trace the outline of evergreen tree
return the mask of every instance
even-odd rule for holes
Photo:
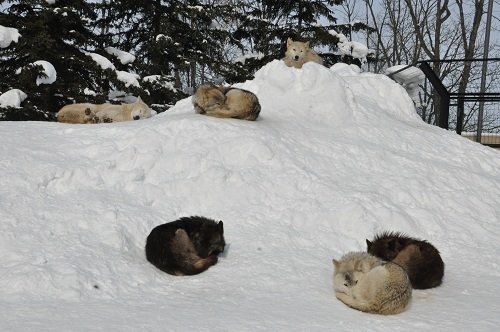
[[[224,53],[224,48],[227,43],[231,43],[231,36],[230,32],[218,26],[217,20],[222,20],[231,13],[232,8],[219,1],[177,0],[166,1],[158,0],[150,1],[124,0],[119,7],[115,6],[114,11],[118,21],[122,22],[116,37],[120,48],[134,50],[140,64],[137,72],[142,76],[159,75],[163,83],[160,88],[148,87],[150,99],[156,103],[164,103],[184,96],[200,83],[204,82],[209,77],[225,76],[231,69],[231,65],[227,63]],[[175,89],[166,89],[169,83]]]
[[[113,90],[138,95],[159,112],[193,91],[197,85],[207,82],[241,82],[252,77],[255,71],[269,61],[283,57],[288,36],[295,40],[309,40],[328,66],[338,61],[336,54],[337,37],[330,31],[344,32],[364,27],[336,25],[333,8],[344,0],[294,0],[290,1],[270,0],[143,0],[97,1],[69,0],[0,0],[3,11],[0,15],[0,25],[17,28],[21,35],[18,42],[0,50],[0,91],[4,92],[12,88],[22,89],[28,96],[20,111],[3,109],[3,119],[52,119],[61,106],[70,102],[106,102]],[[53,64],[58,77],[52,84],[37,84],[37,78],[43,77],[43,67],[33,63],[40,60]],[[109,47],[135,54],[136,61],[123,63],[108,52]],[[130,85],[116,75],[124,72],[137,74],[139,85]],[[104,70],[92,57],[104,57],[113,64]]]
[[[97,52],[99,45],[99,38],[93,31],[92,23],[97,17],[92,7],[87,1],[69,0],[58,0],[52,3],[42,0],[10,0],[0,2],[7,9],[0,16],[0,25],[16,28],[21,35],[18,42],[0,50],[0,77],[0,90],[4,92],[11,88],[19,88],[28,95],[18,115],[14,115],[13,109],[5,119],[21,120],[40,119],[41,112],[47,120],[53,120],[55,114],[62,106],[71,102],[104,102],[110,90],[118,82],[114,70],[110,69],[103,70],[85,51]],[[37,77],[44,77],[43,68],[32,64],[40,59],[53,65],[57,74],[55,82],[48,84],[37,84]]]
[[[240,12],[241,23],[235,33],[235,37],[249,47],[250,53],[258,53],[262,56],[249,61],[241,68],[240,79],[250,78],[256,70],[269,61],[282,58],[286,49],[286,41],[289,37],[295,40],[310,42],[322,57],[326,66],[330,66],[339,61],[353,61],[348,57],[341,59],[337,54],[337,44],[339,40],[335,34],[330,33],[331,29],[343,33],[353,30],[368,29],[367,25],[360,23],[354,25],[337,25],[334,13],[334,6],[342,4],[344,0],[292,0],[288,1],[274,0],[256,0],[252,1],[243,1],[244,6]]]

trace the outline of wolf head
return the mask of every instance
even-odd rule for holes
[[[304,42],[294,41],[290,38],[287,39],[287,44],[286,57],[287,57],[292,60],[297,62],[302,61],[306,58],[308,50],[310,49],[309,44],[309,42]]]
[[[411,242],[411,239],[406,235],[402,233],[396,232],[384,232],[375,236],[375,237],[372,241],[366,240],[367,248],[367,252],[373,255],[381,258],[387,261],[392,261],[407,244]]]
[[[208,110],[219,107],[225,103],[226,99],[225,91],[224,87],[212,84],[204,84],[199,86],[194,95],[192,99],[193,104],[197,113],[204,114]]]
[[[225,247],[225,243],[223,227],[223,222],[219,221],[214,231],[211,235],[211,237],[209,241],[208,250],[208,255],[217,255],[223,252]]]
[[[131,118],[134,120],[138,120],[147,118],[151,117],[152,114],[151,109],[146,103],[145,104],[139,96],[136,102],[135,102],[130,105],[131,109]]]
[[[374,267],[382,264],[382,262],[376,257],[364,252],[349,252],[343,256],[340,260],[333,259],[334,269],[334,287],[336,291],[348,294],[350,294],[350,288],[356,285],[360,278]]]
[[[334,277],[333,282],[335,291],[343,293],[350,295],[351,291],[350,288],[358,283],[354,276],[354,265],[351,263],[343,262],[341,259],[340,261],[333,259],[334,269]]]
[[[217,255],[223,252],[225,247],[225,243],[223,225],[222,221],[217,222],[212,220],[205,220],[200,229],[194,234],[190,234],[194,245],[200,257],[205,258],[211,255]]]

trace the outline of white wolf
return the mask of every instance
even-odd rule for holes
[[[148,105],[142,101],[140,97],[139,97],[136,102],[128,104],[123,103],[120,105],[108,104],[104,104],[99,108],[95,114],[93,123],[112,122],[120,122],[125,121],[138,120],[148,118],[152,116],[152,111]]]
[[[283,60],[287,66],[292,67],[298,68],[302,68],[303,64],[307,62],[311,61],[315,62],[319,64],[323,64],[323,60],[314,50],[310,49],[309,42],[305,42],[293,41],[290,37],[287,40],[287,49]]]
[[[76,124],[83,124],[92,123],[96,112],[100,105],[93,104],[87,103],[78,103],[74,104],[70,104],[63,107],[58,111],[57,116],[57,122]]]
[[[59,122],[80,124],[92,123],[115,122],[137,120],[151,117],[152,111],[147,104],[144,103],[139,96],[136,102],[129,104],[125,104],[117,105],[108,103],[102,104],[81,103],[66,105],[57,113],[57,119]]]
[[[334,276],[334,288],[336,293],[336,297],[350,307],[365,312],[388,315],[402,312],[407,308],[412,296],[412,287],[406,272],[397,264],[383,261],[376,257],[364,252],[352,252],[345,255],[338,261],[334,259],[333,261],[335,269]]]

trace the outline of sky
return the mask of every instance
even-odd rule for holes
[[[178,102],[173,108],[148,119],[127,122],[80,125],[49,122],[0,122],[0,308],[0,331],[279,331],[496,331],[500,320],[500,267],[498,263],[500,227],[500,189],[500,153],[420,120],[410,97],[401,86],[384,75],[360,73],[357,67],[339,64],[329,68],[307,62],[302,69],[288,68],[278,59],[259,69],[254,79],[235,85],[256,93],[263,108],[257,121],[214,118],[196,114],[189,97]],[[384,230],[401,231],[413,237],[430,241],[440,252],[446,268],[442,286],[433,289],[413,291],[410,307],[400,315],[386,316],[363,313],[348,307],[334,297],[332,260],[352,251],[366,251],[365,240]],[[224,221],[226,247],[217,264],[197,276],[181,277],[164,274],[145,259],[144,246],[149,232],[158,225],[194,214]]]

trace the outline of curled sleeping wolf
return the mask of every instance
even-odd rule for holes
[[[367,252],[384,260],[393,262],[403,267],[406,271],[410,279],[413,288],[418,289],[424,289],[436,287],[441,284],[444,273],[444,263],[438,251],[433,245],[426,241],[409,237],[403,233],[395,232],[384,232],[377,235],[372,241],[366,240],[367,246]]]
[[[287,40],[287,48],[283,60],[286,65],[290,67],[302,68],[303,64],[307,62],[311,61],[315,62],[319,64],[323,64],[323,59],[311,49],[308,42],[304,42],[294,41],[289,37]]]
[[[261,110],[261,106],[256,95],[247,90],[211,84],[204,84],[198,87],[192,98],[192,102],[196,112],[200,114],[223,118],[234,118],[253,121],[257,119]]]
[[[123,103],[118,105],[107,103],[102,104],[80,103],[67,105],[61,108],[57,114],[57,118],[58,122],[80,124],[112,122],[116,122],[138,120],[151,117],[152,113],[150,107],[145,103],[139,97],[136,102],[128,104]]]
[[[411,299],[412,293],[412,288],[408,277],[404,269],[395,263],[385,262],[376,257],[364,252],[351,252],[346,254],[338,261],[333,258],[334,270],[334,288],[338,299],[350,307],[362,311],[371,313],[388,315],[403,312],[407,307]]]
[[[172,222],[166,223],[158,226],[153,229],[147,238],[145,249],[147,260],[161,270],[167,273],[178,276],[199,274],[217,263],[218,259],[217,255],[224,251],[225,243],[223,232],[223,221],[217,222],[211,219],[199,216],[193,216],[191,217],[184,217]]]

